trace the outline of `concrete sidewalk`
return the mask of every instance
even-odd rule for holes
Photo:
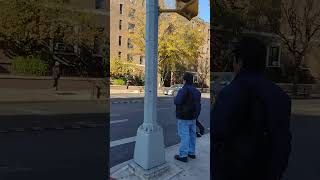
[[[0,88],[0,102],[3,103],[9,103],[30,102],[41,102],[62,101],[85,101],[94,100],[92,96],[91,97],[91,92],[85,90],[77,91],[56,91],[53,89],[42,89],[38,90],[30,89],[22,89],[4,88]]]
[[[208,133],[201,137],[202,138],[197,138],[196,148],[197,154],[197,158],[193,160],[191,159],[186,163],[180,162],[174,159],[174,155],[178,153],[179,144],[166,148],[165,152],[166,154],[166,160],[171,167],[173,167],[174,171],[179,173],[174,176],[167,178],[167,180],[193,180],[197,179],[202,180],[210,180],[210,133]],[[141,180],[133,175],[129,173],[128,166],[133,160],[128,161],[113,167],[110,170],[110,176],[115,179],[132,180]],[[156,179],[163,180],[163,176]]]
[[[6,74],[0,74],[0,79],[13,79],[30,80],[51,80],[53,79],[52,76],[30,76],[22,75]],[[89,81],[102,80],[105,78],[95,78],[79,77],[65,77],[63,76],[59,79],[63,80],[67,80],[82,81]]]

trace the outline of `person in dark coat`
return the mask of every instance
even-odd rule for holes
[[[179,154],[175,155],[174,159],[184,162],[188,162],[188,157],[194,159],[196,158],[196,121],[200,115],[201,107],[201,95],[200,91],[196,89],[193,85],[193,75],[190,73],[185,73],[183,77],[184,82],[184,86],[179,90],[177,95],[174,100],[174,103],[176,106],[177,129],[180,140]]]
[[[291,101],[289,96],[280,88],[264,76],[263,73],[265,66],[266,48],[264,44],[256,38],[250,37],[243,37],[236,49],[236,57],[234,63],[234,70],[237,75],[231,83],[221,91],[218,97],[211,113],[211,139],[213,143],[211,145],[212,179],[217,180],[238,180],[242,179],[249,180],[280,180],[287,167],[291,146],[290,118],[291,114]]]
[[[59,62],[55,62],[55,64],[52,70],[53,72],[54,85],[53,86],[57,91],[58,89],[58,81],[60,77],[60,64]]]

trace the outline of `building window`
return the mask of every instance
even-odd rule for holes
[[[122,42],[122,36],[119,36],[119,46],[121,46]]]
[[[130,23],[128,25],[128,30],[130,31],[134,31],[135,25],[136,24]]]
[[[96,9],[105,9],[105,0],[96,0],[95,3]]]
[[[123,14],[123,4],[120,4],[120,14]]]
[[[119,20],[119,30],[123,29],[122,28],[122,20]]]
[[[129,61],[133,61],[133,59],[132,55],[128,54],[127,57],[128,62]]]
[[[131,18],[134,18],[135,16],[136,9],[135,11],[135,9],[131,9],[128,16]]]
[[[268,57],[267,66],[272,67],[279,67],[280,65],[280,58],[279,60],[280,54],[280,47],[270,47],[269,50]]]
[[[134,48],[133,47],[132,39],[128,38],[128,48],[130,49]]]
[[[119,50],[118,54],[118,58],[121,59],[121,54],[122,54]]]
[[[144,57],[142,56],[140,56],[140,64],[142,65],[144,62]]]

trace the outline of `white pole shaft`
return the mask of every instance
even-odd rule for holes
[[[144,109],[144,125],[149,126],[153,126],[157,124],[157,83],[158,61],[158,30],[159,0],[147,0],[146,3],[146,41],[145,45],[146,49],[145,74],[145,86]]]

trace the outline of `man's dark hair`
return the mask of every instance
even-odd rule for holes
[[[242,62],[242,68],[247,70],[262,71],[265,69],[266,49],[266,47],[264,43],[260,40],[254,37],[253,37],[246,36],[241,38],[239,42],[236,46],[235,51],[236,55],[236,59],[235,59],[237,63]]]
[[[185,80],[187,84],[192,84],[193,82],[193,75],[191,73],[187,72],[185,74],[184,72],[183,80]]]

